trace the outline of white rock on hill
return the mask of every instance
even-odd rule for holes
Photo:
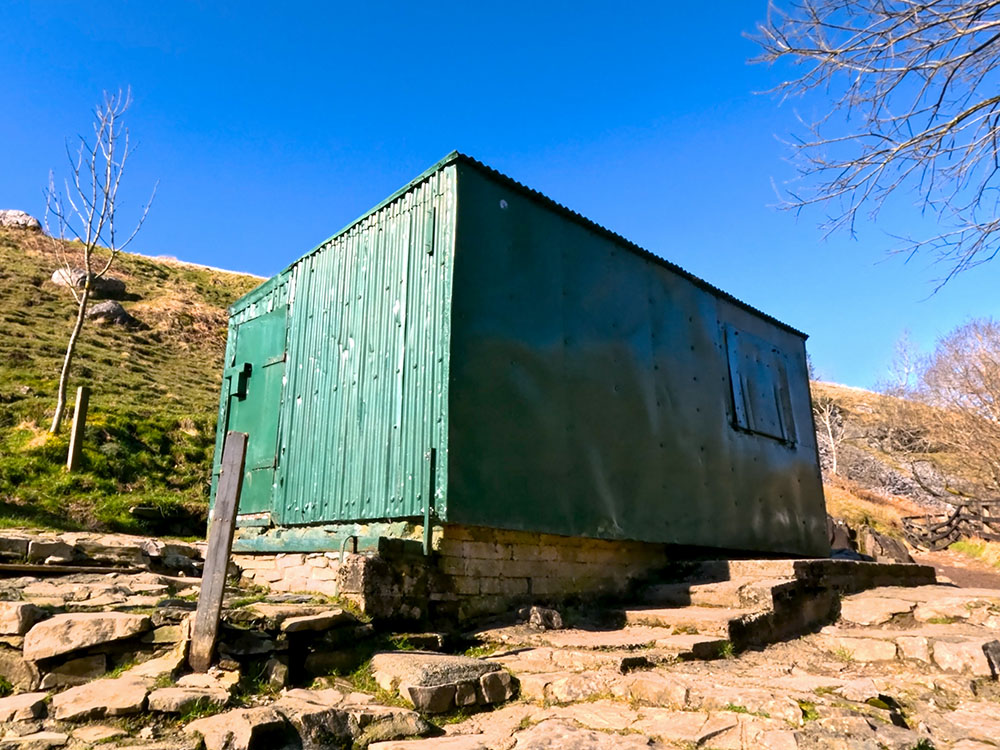
[[[24,211],[8,209],[9,210],[0,210],[0,227],[11,228],[25,229],[33,231],[41,231],[41,224],[37,219]]]

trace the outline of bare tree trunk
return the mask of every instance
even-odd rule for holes
[[[829,414],[825,420],[824,419],[830,445],[831,455],[831,473],[835,475],[838,473],[837,450],[837,444],[834,438],[832,427]]]
[[[77,317],[68,342],[58,385],[57,402],[50,431],[54,435],[59,433],[65,413],[69,377],[77,343],[85,321],[89,298],[94,282],[104,277],[121,251],[130,244],[143,225],[156,190],[155,185],[152,194],[131,234],[122,243],[116,230],[117,194],[127,159],[131,153],[128,129],[122,126],[121,121],[131,102],[131,89],[113,95],[105,92],[103,103],[96,108],[93,128],[95,139],[91,144],[81,136],[76,158],[67,150],[73,179],[65,181],[65,205],[63,194],[57,190],[51,171],[46,196],[45,227],[55,237],[49,228],[49,215],[54,216],[58,224],[58,239],[55,244],[72,294],[78,305]],[[68,235],[81,243],[85,278],[82,291],[78,292],[73,283],[74,270],[62,242]],[[97,253],[106,253],[106,258],[99,258]]]
[[[66,409],[66,398],[69,375],[76,344],[83,327],[90,293],[90,280],[88,276],[79,301],[77,317],[68,342],[60,377],[57,396],[57,403],[50,431],[54,435],[59,433]]]

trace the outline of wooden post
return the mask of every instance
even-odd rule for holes
[[[222,458],[221,471],[211,518],[208,542],[189,654],[189,665],[194,672],[206,672],[210,665],[216,641],[234,532],[239,499],[244,474],[247,440],[247,433],[229,432],[225,441]]]
[[[89,386],[80,386],[77,390],[75,407],[66,466],[68,471],[74,471],[79,462],[81,454],[90,392]]]

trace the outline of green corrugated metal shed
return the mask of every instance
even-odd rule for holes
[[[219,420],[218,456],[226,429],[251,434],[239,524],[284,529],[343,523],[432,518],[437,522],[780,553],[827,554],[825,514],[809,397],[804,335],[469,157],[454,152],[369,212],[232,306]]]

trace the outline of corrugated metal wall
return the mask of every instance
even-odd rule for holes
[[[443,509],[447,466],[447,406],[451,275],[454,246],[455,166],[434,172],[324,244],[247,298],[244,306],[232,311],[226,366],[233,366],[233,339],[241,323],[286,304],[288,318],[286,377],[281,406],[279,450],[272,518],[276,524],[295,525],[343,519],[360,520],[421,516],[431,491]],[[432,491],[430,452],[436,452],[437,471]]]
[[[802,336],[734,303],[553,206],[481,168],[462,164],[459,173],[459,201],[453,318],[450,429],[449,521],[553,533],[801,554],[826,554],[825,510],[819,476]],[[732,359],[744,366],[745,403],[759,413],[742,428],[735,412],[726,326],[749,342]]]
[[[826,554],[825,514],[810,406],[803,335],[468,158],[454,154],[234,306],[226,362],[229,377],[244,366],[234,360],[241,323],[285,309],[288,325],[273,508],[266,518],[246,518],[244,523],[285,526],[421,517],[432,492],[438,520],[573,535],[800,554]],[[228,389],[225,384],[219,424],[221,440]]]

